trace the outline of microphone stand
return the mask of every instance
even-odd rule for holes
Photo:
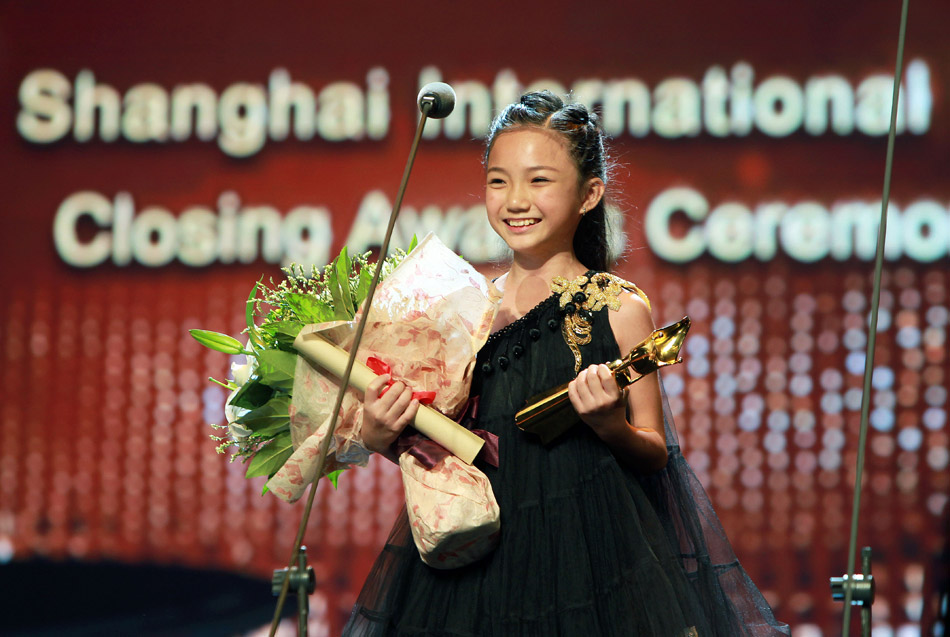
[[[832,597],[836,601],[843,601],[842,637],[848,637],[850,626],[852,605],[862,606],[862,636],[867,637],[871,636],[871,606],[874,596],[874,585],[871,573],[871,547],[865,547],[862,556],[864,575],[855,576],[855,563],[866,441],[869,423],[870,398],[873,367],[886,233],[887,210],[889,199],[900,85],[903,69],[903,56],[909,0],[903,0],[891,107],[881,211],[873,281],[868,342],[865,364],[858,447],[847,566],[847,574],[842,578],[831,578]]]
[[[372,279],[358,323],[344,373],[341,379],[328,431],[320,446],[320,460],[312,482],[289,562],[288,572],[296,568],[306,528],[319,482],[323,474],[329,447],[334,435],[342,403],[360,344],[385,257],[400,209],[411,171],[426,122],[429,117],[438,118],[447,116],[454,106],[455,93],[447,84],[433,83],[422,88],[418,101],[421,113],[400,186],[398,190]],[[275,636],[292,578],[287,575],[281,583],[276,607],[270,628],[269,637]],[[308,629],[304,621],[299,621],[299,637],[305,637]]]

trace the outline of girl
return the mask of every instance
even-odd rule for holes
[[[487,213],[492,226],[514,253],[508,272],[495,282],[504,293],[493,333],[478,355],[471,394],[480,396],[476,426],[499,437],[499,467],[479,466],[488,476],[501,509],[502,535],[498,549],[476,564],[448,571],[432,569],[419,560],[403,513],[364,587],[345,633],[349,635],[578,635],[723,636],[788,634],[736,561],[701,487],[683,461],[665,413],[658,376],[654,373],[621,393],[604,362],[619,358],[654,330],[647,298],[633,285],[609,275],[604,196],[608,172],[602,132],[597,117],[581,104],[566,104],[549,92],[529,93],[498,115],[489,134],[485,156]],[[419,408],[408,387],[397,383],[379,397],[387,376],[371,382],[364,399],[363,442],[372,450],[392,456],[389,448]],[[582,422],[548,445],[514,427],[514,416],[529,397],[570,380],[569,397]]]

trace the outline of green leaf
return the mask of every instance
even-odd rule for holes
[[[294,342],[305,324],[298,321],[287,320],[264,324],[260,326],[260,331],[266,335],[274,345],[283,350],[289,352],[295,352],[294,347]]]
[[[413,234],[409,245],[406,251],[407,254],[413,250],[418,244],[418,239],[417,235]]]
[[[287,293],[284,298],[285,303],[303,324],[323,323],[334,319],[334,310],[330,305],[318,299],[308,295],[297,293]]]
[[[273,339],[276,333],[276,323],[265,323],[258,328],[261,333]]]
[[[334,306],[336,319],[351,320],[355,314],[355,309],[349,287],[349,277],[351,266],[345,245],[339,256],[334,260],[327,280]]]
[[[200,344],[213,350],[232,355],[243,354],[251,354],[244,347],[241,342],[228,335],[213,331],[197,329],[192,329],[188,331]]]
[[[235,421],[245,426],[260,436],[271,437],[281,432],[282,428],[289,426],[289,413],[290,397],[285,395],[276,395],[263,405],[246,413]]]
[[[293,384],[297,361],[297,354],[275,349],[262,350],[258,355],[258,373],[261,382],[275,389],[292,390]]]
[[[373,278],[375,265],[372,266],[368,264],[360,269],[358,284],[357,285],[355,302],[357,307],[361,306],[367,295]]]
[[[273,423],[254,432],[258,436],[262,439],[269,439],[274,438],[282,433],[290,431],[290,423],[289,414],[284,414],[283,420],[275,416]]]
[[[276,473],[293,453],[293,447],[290,433],[286,432],[280,435],[258,451],[250,462],[245,475],[246,478],[265,476],[269,478]]]
[[[297,336],[305,324],[297,321],[281,321],[270,325],[273,327],[272,336],[279,346],[285,346],[285,350],[291,348]]]
[[[245,316],[247,325],[249,329],[253,329],[255,327],[254,320],[254,302],[257,290],[261,283],[262,279],[260,279],[252,288],[248,297],[245,310]]]
[[[231,400],[229,404],[246,409],[255,409],[264,405],[271,399],[274,394],[274,390],[270,387],[262,383],[256,374],[242,386]]]
[[[246,322],[251,343],[255,345],[259,348],[263,348],[264,344],[260,336],[260,333],[255,324],[254,319],[255,298],[258,289],[261,284],[262,280],[261,278],[253,287],[249,295],[246,303],[245,314]]]
[[[338,485],[338,481],[339,477],[345,470],[341,469],[326,474],[326,478],[330,481],[334,489],[337,489]]]

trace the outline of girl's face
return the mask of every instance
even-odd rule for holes
[[[490,224],[514,252],[543,259],[565,251],[572,251],[574,233],[580,221],[582,208],[592,209],[603,193],[603,182],[596,178],[580,184],[579,173],[564,143],[556,132],[534,127],[524,127],[500,134],[495,140],[487,160],[486,205]]]

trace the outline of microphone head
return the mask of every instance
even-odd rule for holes
[[[456,95],[451,86],[443,82],[433,82],[423,86],[418,96],[417,100],[420,110],[430,118],[442,118],[446,117],[453,111],[456,99]],[[423,104],[428,104],[428,112]]]

